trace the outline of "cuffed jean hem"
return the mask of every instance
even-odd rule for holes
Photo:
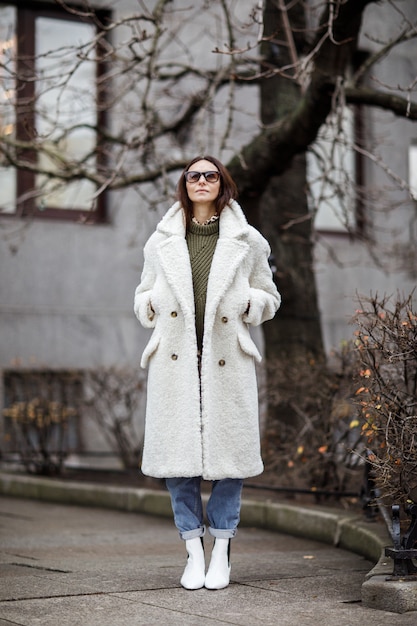
[[[219,529],[210,527],[209,526],[208,531],[210,535],[216,538],[230,539],[236,536],[237,532],[237,529]]]
[[[184,541],[193,539],[198,537],[202,537],[204,536],[206,531],[206,527],[202,525],[202,527],[187,531],[179,532],[180,536]]]

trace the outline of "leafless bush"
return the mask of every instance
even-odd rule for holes
[[[142,448],[142,437],[137,431],[138,406],[140,399],[140,392],[144,389],[144,384],[136,371],[128,368],[120,369],[112,368],[100,368],[86,372],[84,383],[83,415],[87,418],[91,417],[96,422],[110,447],[120,458],[125,469],[137,468],[140,460]]]
[[[357,349],[361,365],[358,375],[356,395],[363,424],[362,428],[369,449],[368,456],[382,498],[389,503],[405,504],[410,501],[417,502],[417,315],[413,306],[413,294],[407,297],[397,296],[396,300],[386,296],[380,298],[373,296],[359,300],[360,307],[355,316]]]
[[[280,484],[309,488],[313,490],[329,490],[341,493],[354,484],[359,494],[359,484],[362,479],[362,457],[352,451],[362,450],[362,438],[351,395],[351,383],[355,360],[354,347],[347,343],[334,357],[332,366],[316,360],[310,359],[287,362],[282,360],[273,364],[269,371],[268,402],[271,417],[264,437],[263,446],[266,471],[279,477]]]
[[[80,390],[80,372],[58,372],[52,371],[8,371],[5,376],[5,385],[8,402],[4,411],[6,436],[9,448],[18,454],[25,469],[30,473],[51,475],[60,473],[64,461],[70,450],[70,431],[76,432],[79,414],[77,406]]]

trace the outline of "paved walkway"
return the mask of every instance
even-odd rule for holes
[[[417,625],[417,613],[398,614],[370,609],[361,605],[361,585],[372,564],[360,556],[319,543],[263,530],[241,528],[232,546],[232,583],[227,589],[219,591],[187,591],[180,587],[179,581],[185,561],[185,548],[169,520],[139,514],[0,497],[1,552],[0,605],[0,625],[49,626],[130,626],[134,625],[207,626],[226,624],[245,626],[265,625],[376,626]],[[207,552],[211,542],[207,539]]]

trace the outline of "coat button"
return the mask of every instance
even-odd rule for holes
[[[225,365],[225,361],[224,359],[220,359],[218,365],[219,363],[219,366],[223,367]]]
[[[228,318],[225,316],[224,315],[221,319],[221,320],[223,323],[227,323],[228,322]]]
[[[174,354],[171,355],[171,359],[175,361],[178,359],[178,355],[174,353]]]
[[[176,311],[172,311],[171,313],[171,317],[175,318],[177,317],[177,313]]]

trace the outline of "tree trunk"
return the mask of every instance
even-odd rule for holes
[[[276,280],[283,299],[281,310],[275,318],[264,326],[265,348],[267,363],[279,359],[299,360],[308,358],[322,359],[324,355],[312,255],[312,221],[309,214],[306,192],[306,160],[304,154],[295,157],[290,168],[283,174],[271,178],[258,204],[257,218],[258,226],[268,239],[272,249]],[[286,14],[277,10],[275,1],[267,0],[265,7],[265,41],[262,48],[263,70],[272,69],[278,65],[290,67],[295,60],[295,56],[301,54],[305,45],[304,39],[305,25],[304,3],[295,3],[288,16],[293,27],[292,31],[286,28]],[[289,78],[277,74],[265,78],[261,84],[261,118],[264,125],[270,127],[299,106],[301,95],[299,84]]]
[[[264,325],[265,351],[266,360],[271,363],[282,359],[296,362],[301,359],[324,359],[324,354],[312,254],[311,228],[312,224],[308,211],[305,187],[306,163],[303,155],[295,158],[289,171],[271,180],[261,200],[260,215],[260,229],[267,237],[271,246],[277,286],[282,296],[282,306],[275,318]],[[292,226],[287,227],[291,220],[297,221]]]
[[[250,205],[250,219],[268,239],[272,250],[272,262],[277,285],[282,297],[282,306],[275,318],[264,325],[265,354],[267,367],[268,412],[267,431],[279,424],[297,424],[298,418],[288,400],[291,395],[291,381],[286,374],[288,365],[300,364],[299,378],[311,360],[325,360],[319,314],[312,254],[312,222],[308,208],[306,192],[306,159],[303,153],[293,158],[290,168],[282,174],[271,177],[262,196]],[[282,64],[290,66],[296,54],[301,54],[304,44],[301,34],[296,41],[285,27],[285,15],[277,11],[275,2],[267,0],[265,7],[265,42],[263,46],[263,69],[270,69]],[[262,123],[267,127],[275,125],[290,112],[296,110],[300,103],[301,93],[299,85],[289,78],[277,74],[263,79],[260,86]],[[291,23],[303,34],[305,23],[305,17],[302,2],[294,5],[290,15]]]

